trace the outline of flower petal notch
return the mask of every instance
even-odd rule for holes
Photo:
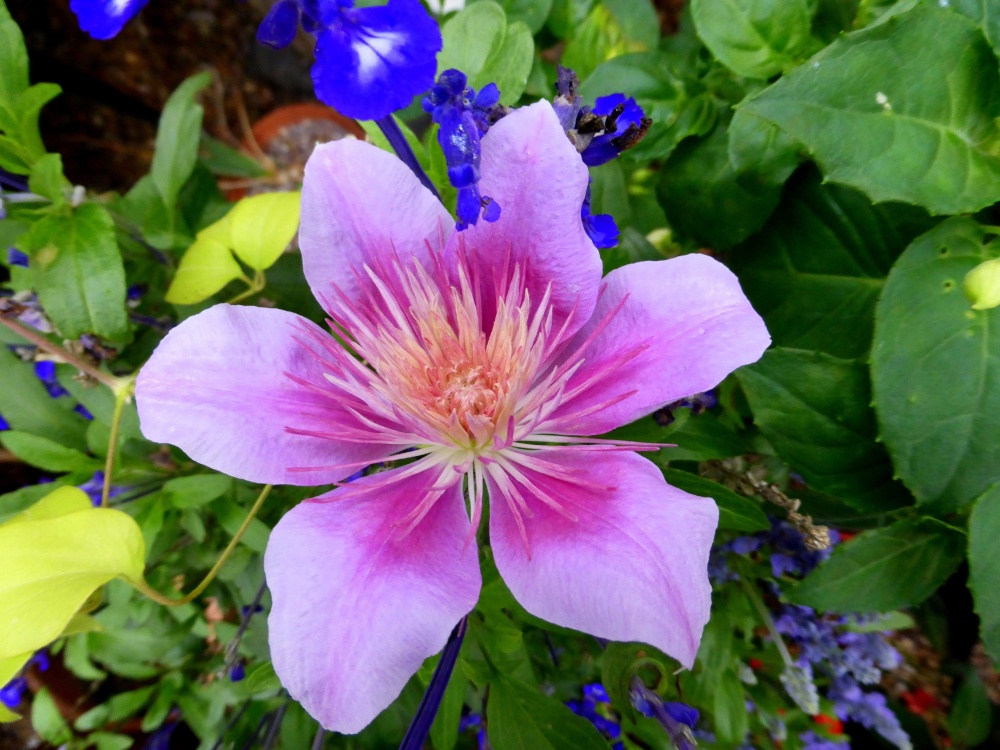
[[[590,437],[718,384],[731,370],[760,356],[770,339],[730,272],[706,255],[628,266],[601,280],[601,260],[579,219],[588,184],[587,169],[548,102],[540,102],[503,116],[482,139],[480,189],[503,206],[499,217],[456,231],[446,210],[400,161],[367,143],[340,141],[317,148],[305,170],[300,241],[307,280],[329,316],[330,333],[292,314],[270,309],[216,306],[185,321],[167,336],[137,380],[136,395],[143,432],[151,439],[175,444],[210,467],[256,482],[340,485],[289,512],[273,531],[264,563],[274,602],[269,638],[275,669],[286,688],[328,729],[356,733],[393,700],[424,659],[443,648],[454,625],[475,605],[480,585],[475,541],[489,487],[491,539],[498,568],[520,603],[540,617],[604,637],[648,641],[690,666],[709,612],[708,554],[719,514],[713,502],[668,486],[658,468],[635,453],[655,446]],[[625,575],[606,587],[573,573],[596,558]],[[366,464],[389,459],[394,468],[353,478]]]
[[[118,34],[127,22],[137,15],[145,6],[149,0],[71,0],[70,7],[77,17],[80,27],[93,38],[103,40],[110,39]]]

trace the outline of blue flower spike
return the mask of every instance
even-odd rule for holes
[[[447,163],[449,183],[458,190],[456,210],[458,230],[462,230],[477,223],[480,217],[489,222],[497,221],[501,212],[501,206],[489,197],[481,195],[478,185],[480,178],[481,140],[491,125],[508,112],[499,102],[500,92],[494,83],[487,84],[478,93],[469,86],[466,75],[459,70],[449,69],[442,73],[423,101],[423,107],[439,126],[438,139]]]
[[[70,7],[76,15],[81,29],[95,39],[105,40],[116,36],[128,21],[137,15],[150,0],[71,0]]]

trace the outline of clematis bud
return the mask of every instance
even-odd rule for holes
[[[1000,305],[1000,257],[983,262],[966,275],[963,284],[964,292],[974,310],[988,310]]]

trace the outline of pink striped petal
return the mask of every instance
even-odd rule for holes
[[[383,267],[394,252],[406,263],[413,257],[425,263],[429,256],[426,242],[440,251],[454,230],[454,221],[444,207],[404,164],[393,155],[370,144],[353,140],[342,140],[317,146],[306,165],[303,184],[299,240],[306,278],[314,294],[326,308],[341,309],[333,289],[335,285],[343,292],[348,304],[364,306],[364,299],[372,287],[362,268],[366,263],[377,269]]]
[[[691,254],[668,260],[633,263],[610,272],[591,321],[577,335],[567,351],[572,351],[587,339],[607,313],[622,307],[582,352],[585,362],[570,380],[565,392],[568,397],[540,429],[575,435],[597,435],[638,419],[676,400],[713,388],[737,367],[757,361],[771,341],[763,321],[744,296],[737,279],[724,265],[705,255]]]
[[[547,621],[611,640],[645,642],[656,646],[690,669],[710,612],[711,588],[707,574],[708,557],[719,515],[713,500],[690,495],[667,484],[657,466],[634,453],[594,453],[551,451],[540,457],[551,463],[547,471],[519,468],[527,482],[519,487],[533,516],[523,515],[525,530],[523,537],[509,496],[490,478],[490,540],[498,569],[515,597],[529,612]],[[538,498],[543,492],[563,507],[559,512]],[[561,472],[571,479],[552,477]]]
[[[586,321],[593,309],[599,288],[602,264],[599,253],[583,229],[580,213],[588,184],[588,171],[575,148],[571,145],[549,102],[541,101],[511,113],[494,125],[483,139],[480,191],[501,205],[500,219],[493,223],[483,221],[452,237],[453,246],[461,238],[470,256],[471,265],[480,271],[485,292],[491,292],[493,278],[504,268],[519,264],[524,269],[531,298],[537,303],[551,282],[554,329],[557,333],[575,307],[574,324],[568,331],[570,335]],[[493,304],[487,304],[485,322],[492,323]]]
[[[393,447],[365,442],[347,442],[289,433],[288,428],[324,433],[357,424],[336,398],[312,391],[293,381],[288,374],[319,385],[324,391],[334,391],[322,376],[327,369],[295,338],[304,339],[303,329],[328,340],[331,336],[303,317],[281,310],[219,304],[184,321],[166,336],[139,374],[136,384],[136,401],[143,434],[151,441],[176,445],[196,461],[224,473],[253,482],[312,486],[334,482],[357,472],[366,463],[376,462],[392,452]],[[312,467],[330,467],[316,471],[292,471]]]
[[[422,501],[435,476],[424,472],[363,495],[337,500],[338,490],[315,501],[305,501],[285,515],[272,532],[265,557],[265,574],[274,601],[268,622],[271,655],[277,675],[291,695],[328,730],[351,734],[361,730],[395,699],[426,658],[442,650],[454,625],[475,606],[481,586],[476,544],[464,544],[470,528],[458,480],[447,490],[415,529],[399,541],[403,519]]]

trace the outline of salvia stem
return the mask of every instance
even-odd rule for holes
[[[102,383],[116,392],[122,387],[122,379],[102,371],[82,358],[72,353],[30,328],[21,324],[10,318],[0,314],[0,324],[6,327],[44,351],[57,356],[63,361],[72,365],[95,380]]]
[[[439,660],[427,689],[400,746],[400,750],[421,750],[424,746],[459,655],[467,625],[467,617],[463,617],[453,630]]]
[[[440,196],[435,186],[421,166],[395,119],[391,114],[375,121],[378,126],[400,159],[411,169],[421,182],[427,188],[440,200]]]
[[[266,485],[251,508],[239,529],[212,568],[195,588],[186,595],[178,599],[172,599],[160,593],[151,587],[145,580],[129,581],[135,588],[152,600],[164,606],[180,606],[191,602],[203,592],[214,579],[223,565],[232,553],[252,521],[256,516],[264,501],[272,489],[272,485]]]
[[[115,390],[115,403],[110,428],[110,432],[104,474],[101,499],[101,507],[108,507],[115,455],[117,451],[121,420],[125,404],[131,396],[134,390],[134,378],[120,384]]]

